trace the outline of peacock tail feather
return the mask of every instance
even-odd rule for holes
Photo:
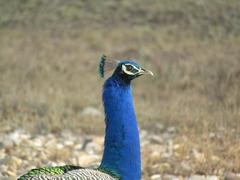
[[[69,165],[64,165],[66,166],[49,167],[45,167],[33,169],[31,170],[26,174],[20,177],[19,180],[26,180],[24,179],[36,176],[40,176],[45,174],[46,175],[53,176],[57,175],[61,175],[69,171],[78,169],[82,169],[81,167],[77,166]]]

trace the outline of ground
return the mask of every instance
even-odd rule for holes
[[[104,80],[99,77],[97,71],[98,59],[103,53],[121,59],[135,59],[146,68],[154,71],[155,77],[141,77],[133,82],[133,89],[135,106],[140,128],[149,140],[143,140],[143,177],[149,179],[154,175],[167,174],[185,177],[194,174],[223,176],[225,172],[240,173],[240,145],[239,141],[240,133],[240,47],[240,2],[236,0],[215,0],[209,1],[205,0],[197,1],[192,0],[170,1],[165,0],[157,1],[134,0],[110,1],[99,2],[70,0],[72,1],[57,0],[50,3],[46,0],[40,1],[26,0],[18,1],[0,2],[0,131],[1,135],[0,148],[0,160],[1,172],[3,176],[15,176],[20,174],[31,167],[64,163],[84,165],[82,161],[73,159],[83,158],[90,152],[78,150],[71,152],[81,139],[87,139],[89,136],[102,139],[104,131],[104,120],[101,98],[101,91]],[[44,150],[34,143],[39,137],[43,142],[51,137],[63,147],[59,155],[53,156],[52,152],[57,152],[46,144]],[[13,142],[8,145],[7,141],[16,131],[28,139],[17,143]],[[96,158],[93,162],[98,162],[101,155],[102,146],[100,142]],[[61,134],[66,131],[72,134],[69,138],[64,138]],[[65,145],[68,140],[74,142],[74,145]],[[42,153],[44,158],[37,158],[37,153]],[[17,165],[10,165],[14,160],[18,161]],[[145,141],[150,144],[144,145]]]

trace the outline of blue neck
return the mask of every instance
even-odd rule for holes
[[[125,81],[120,77],[114,74],[105,82],[103,92],[103,99],[105,111],[105,120],[106,124],[105,137],[105,145],[102,162],[101,163],[100,168],[107,169],[120,175],[121,180],[141,180],[141,164],[139,134],[134,110],[131,90],[130,81]]]

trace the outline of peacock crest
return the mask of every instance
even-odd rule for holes
[[[113,70],[116,68],[120,61],[110,57],[103,54],[100,58],[99,63],[99,69],[98,67],[100,77],[104,78],[103,77],[105,76],[105,72]]]

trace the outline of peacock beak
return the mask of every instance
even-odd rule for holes
[[[145,68],[140,68],[139,73],[141,75],[148,74],[152,76],[154,76],[153,72],[149,70],[143,69]]]

